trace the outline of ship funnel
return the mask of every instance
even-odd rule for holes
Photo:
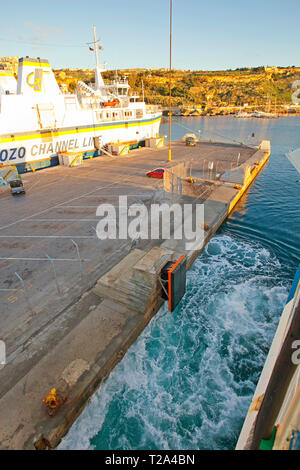
[[[39,58],[35,59],[27,57],[19,59],[18,72],[17,93],[20,94],[33,95],[37,98],[41,95],[45,95],[49,98],[62,94],[57,83],[53,72],[48,60]]]

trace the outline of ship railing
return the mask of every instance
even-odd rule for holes
[[[127,108],[129,104],[129,100],[127,99],[121,99],[119,104],[117,106],[109,107],[110,106],[106,107],[101,106],[101,105],[100,98],[99,100],[92,102],[88,102],[80,101],[81,108],[87,110],[105,110],[103,109],[112,110],[118,108],[118,109],[123,108]]]
[[[109,80],[105,80],[105,84],[108,85],[128,85],[128,80],[125,78],[121,78],[119,79]]]
[[[99,103],[80,103],[82,109],[87,110],[96,110],[101,109],[101,107]]]
[[[118,108],[100,108],[96,110],[96,117],[97,121],[103,122],[110,121],[128,121],[135,120],[136,118],[136,114],[133,110],[128,112],[132,114],[131,115],[125,110]],[[115,112],[117,115],[113,115]]]

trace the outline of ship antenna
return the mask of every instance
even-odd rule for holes
[[[96,68],[99,69],[99,64],[98,47],[98,40],[96,38],[96,26],[94,25],[93,24],[94,41],[94,47],[96,62]]]
[[[98,51],[99,47],[98,45],[99,41],[96,36],[96,29],[95,25],[93,25],[94,41],[93,43],[94,47],[96,61],[95,80],[95,87],[96,91],[99,91],[101,88],[101,84],[102,82],[100,70],[99,59]]]
[[[171,92],[172,86],[171,88],[172,68],[172,0],[170,0],[170,55],[169,76],[169,143],[168,160],[172,162],[171,151],[171,121],[172,117],[171,102]]]

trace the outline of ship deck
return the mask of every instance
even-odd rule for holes
[[[124,313],[119,305],[106,304],[106,310],[116,321],[105,327],[105,338],[98,332],[103,330],[103,321],[94,314],[103,300],[91,290],[97,280],[123,259],[133,248],[132,240],[98,240],[95,229],[97,222],[96,210],[100,203],[110,203],[117,206],[119,195],[128,196],[128,205],[137,202],[149,205],[154,201],[158,204],[163,190],[162,180],[146,178],[145,173],[153,168],[167,167],[184,160],[193,160],[194,173],[201,172],[204,162],[212,161],[224,169],[231,169],[232,164],[238,160],[240,165],[253,157],[257,149],[234,145],[202,142],[193,147],[186,147],[181,141],[172,145],[172,164],[168,163],[168,148],[154,149],[146,148],[135,150],[125,157],[113,157],[104,156],[85,161],[83,166],[71,168],[60,166],[23,175],[23,181],[26,192],[25,196],[12,197],[9,192],[0,193],[1,209],[0,234],[0,291],[1,313],[0,322],[1,340],[6,343],[7,363],[0,371],[0,420],[2,424],[0,432],[0,448],[33,448],[34,438],[49,425],[41,404],[42,400],[70,364],[79,359],[92,368],[101,351],[104,358],[110,361],[109,351],[114,341],[119,342],[122,334],[127,335],[136,317],[130,312]],[[236,191],[228,192],[219,188],[219,199],[225,206]],[[138,246],[140,250],[148,251],[161,241],[142,240]],[[65,418],[63,412],[54,419],[58,423]],[[92,332],[100,334],[97,341]],[[76,244],[79,250],[81,262],[79,262]]]

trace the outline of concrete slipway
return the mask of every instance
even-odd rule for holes
[[[165,263],[185,253],[189,269],[204,246],[220,226],[267,161],[270,154],[270,143],[264,140],[258,147],[250,147],[216,143],[200,142],[194,147],[186,147],[181,141],[173,144],[172,163],[167,163],[168,149],[145,149],[132,151],[128,156],[111,158],[104,156],[85,162],[82,167],[59,167],[24,175],[23,179],[27,192],[25,197],[12,198],[9,192],[1,191],[0,255],[0,302],[1,307],[0,339],[6,343],[7,362],[0,372],[0,449],[43,449],[56,447],[78,416],[95,390],[105,379],[162,305],[158,273]],[[106,202],[117,206],[119,195],[127,195],[129,204],[141,202],[148,207],[154,202],[173,201],[179,203],[204,204],[205,237],[202,247],[186,252],[184,240],[99,240],[95,233],[97,205]],[[173,194],[163,189],[170,189],[170,178],[174,167],[192,161],[193,185],[183,178],[180,190]],[[67,395],[67,401],[53,418],[47,416],[42,400],[53,386]],[[163,166],[168,169],[164,182],[144,177],[147,170]],[[219,173],[217,179],[204,170],[212,160]],[[82,263],[78,259],[74,242],[78,245]],[[55,260],[53,265],[46,255]],[[24,282],[22,286],[16,272]]]

